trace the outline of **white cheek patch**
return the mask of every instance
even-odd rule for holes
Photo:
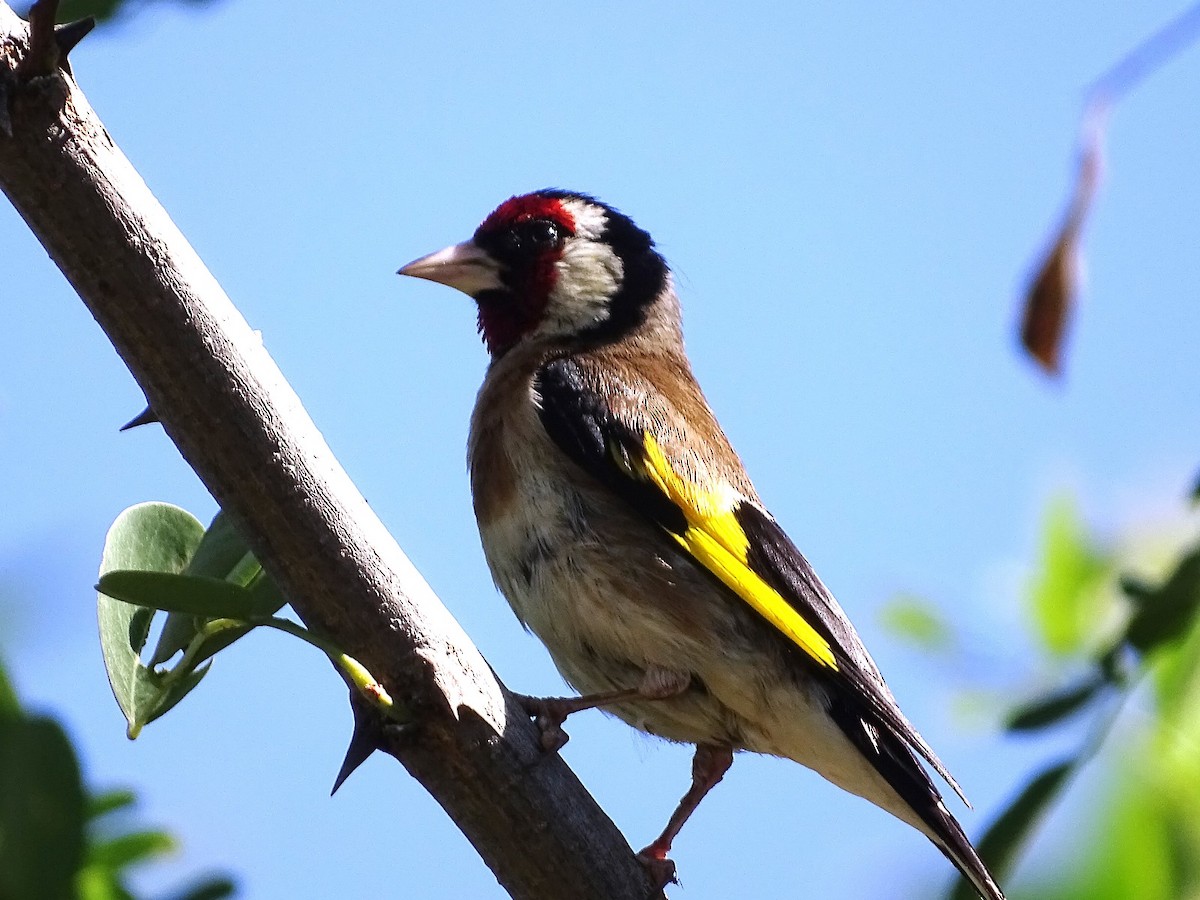
[[[546,335],[570,335],[595,326],[609,317],[609,301],[622,284],[623,266],[621,260],[607,244],[585,237],[581,232],[564,245],[561,257],[556,264],[557,279],[548,301],[543,318],[536,331]],[[581,224],[577,218],[576,225],[579,230]]]
[[[576,235],[586,240],[596,241],[600,239],[604,232],[607,222],[606,212],[601,208],[593,204],[577,199],[566,199],[561,202],[563,207],[570,215],[574,221]]]

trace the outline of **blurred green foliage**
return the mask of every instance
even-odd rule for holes
[[[912,595],[905,594],[895,598],[880,611],[880,622],[883,627],[920,650],[930,652],[948,650],[954,639],[949,626],[941,616],[939,610],[926,599]]]
[[[92,15],[100,24],[133,14],[149,6],[168,3],[195,7],[206,6],[217,0],[61,0],[57,20],[61,22],[70,22]],[[31,3],[16,5],[17,13],[26,17]]]
[[[84,783],[73,745],[61,725],[49,716],[32,713],[22,707],[5,672],[0,665],[0,899],[5,900],[134,900],[135,896],[128,884],[129,869],[175,850],[176,840],[165,831],[133,827],[129,815],[136,798],[130,791],[92,792]],[[174,895],[174,900],[216,900],[233,895],[234,883],[222,875],[201,880]]]
[[[1070,500],[1064,496],[1052,502],[1046,514],[1042,543],[1042,560],[1029,592],[1032,616],[1042,639],[1049,651],[1060,656],[1069,657],[1092,649],[1104,640],[1097,623],[1111,618],[1113,608],[1111,586],[1115,562],[1112,556],[1088,536]]]
[[[1146,561],[1110,546],[1088,534],[1072,504],[1060,499],[1047,509],[1040,559],[1029,593],[1031,617],[1053,670],[1067,674],[1056,685],[1008,710],[1005,727],[1012,733],[1045,734],[1084,722],[1086,735],[1074,753],[1059,757],[1032,775],[977,845],[1014,900],[1195,900],[1200,897],[1200,713],[1200,542],[1177,553],[1156,580],[1119,574],[1133,566],[1146,567]],[[1103,750],[1107,792],[1083,801],[1084,816],[1073,835],[1082,842],[1083,853],[1060,861],[1051,872],[1032,872],[1027,884],[1012,885],[1008,875],[1049,811],[1062,802],[1075,777]],[[975,897],[962,881],[950,892],[953,900]]]

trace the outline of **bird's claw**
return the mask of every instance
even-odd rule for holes
[[[535,723],[539,730],[541,747],[547,752],[557,752],[569,742],[569,736],[561,726],[561,720],[556,721],[551,717],[540,715],[535,718]]]
[[[523,695],[517,695],[517,699],[524,710],[533,720],[539,731],[541,747],[547,752],[558,752],[569,740],[569,735],[562,729],[562,723],[573,710],[559,698],[542,698]]]
[[[678,884],[677,870],[674,862],[663,853],[656,852],[651,846],[637,853],[637,858],[649,875],[655,891],[662,891],[668,884]]]

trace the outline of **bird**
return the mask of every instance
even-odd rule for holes
[[[483,550],[495,583],[525,627],[540,639],[576,697],[523,699],[549,750],[566,743],[560,724],[570,713],[598,706],[642,732],[695,747],[690,785],[661,834],[638,854],[660,888],[675,879],[669,851],[684,824],[742,750],[794,760],[919,830],[957,867],[984,900],[1003,900],[1004,894],[947,806],[921,759],[966,803],[961,788],[905,715],[839,603],[763,503],[697,383],[684,347],[680,298],[670,269],[650,235],[617,209],[585,193],[547,188],[509,198],[488,214],[469,239],[412,261],[398,273],[446,285],[472,297],[490,360],[472,414],[468,443],[469,482]]]

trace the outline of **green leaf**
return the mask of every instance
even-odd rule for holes
[[[220,510],[210,524],[183,574],[220,579],[244,586],[261,572],[261,568],[228,515]],[[149,665],[154,666],[167,662],[177,653],[186,649],[204,625],[203,620],[186,613],[170,612],[167,617]]]
[[[195,518],[180,508],[165,503],[146,503],[129,508],[120,515],[108,532],[100,568],[101,580],[109,572],[123,570],[178,572],[183,570],[202,538],[203,528]],[[143,665],[140,655],[148,636],[153,612],[100,593],[97,599],[101,646],[106,669],[114,695],[127,720],[129,737],[135,738],[161,701],[161,677]]]
[[[245,585],[245,581],[230,576],[241,568],[247,559],[254,564],[253,572],[258,570],[257,564],[240,534],[224,511],[219,511],[210,524],[189,562],[183,574],[230,580]],[[148,665],[152,667],[167,662],[177,653],[186,649],[204,624],[193,615],[173,612],[168,615]]]
[[[1169,645],[1160,645],[1144,665],[1150,676],[1149,682],[1153,688],[1158,731],[1161,741],[1155,748],[1172,759],[1171,770],[1176,764],[1193,773],[1189,786],[1180,790],[1180,796],[1200,796],[1200,754],[1194,752],[1194,748],[1200,745],[1200,717],[1196,714],[1200,706],[1200,626],[1188,632],[1184,638]],[[1198,855],[1200,857],[1200,815],[1196,827]],[[1161,775],[1167,770],[1160,766],[1156,771]],[[1175,751],[1167,753],[1166,747],[1176,747]]]
[[[1078,711],[1094,697],[1106,683],[1105,678],[1092,678],[1078,686],[1054,693],[1020,705],[1011,712],[1005,726],[1008,731],[1031,731],[1040,729],[1059,722]]]
[[[193,660],[193,664],[198,665],[232,644],[251,631],[257,626],[247,623],[223,628],[205,639],[202,643]]]
[[[147,724],[159,718],[175,706],[189,693],[193,690],[208,671],[209,665],[201,668],[196,668],[181,674],[169,682],[161,692],[157,702],[152,708],[148,708],[146,722]]]
[[[196,518],[181,508],[165,503],[152,502],[135,505],[122,512],[109,530],[106,540],[100,570],[101,575],[118,570],[135,570],[165,572],[183,572],[203,537],[204,529]]]
[[[1147,653],[1164,644],[1174,641],[1190,628],[1200,607],[1200,546],[1182,559],[1177,568],[1158,589],[1146,593],[1144,588],[1130,597],[1137,603],[1137,610],[1128,625],[1126,636],[1128,643],[1142,653]]]
[[[134,864],[167,854],[177,849],[177,843],[171,835],[163,831],[146,830],[121,835],[111,839],[93,844],[89,851],[89,862],[112,870],[120,870]]]
[[[256,617],[269,617],[278,612],[288,601],[272,578],[265,571],[260,568],[259,575],[247,586],[253,596],[253,606]]]
[[[72,746],[60,726],[50,719],[38,717],[0,722],[0,897],[11,900],[73,900],[73,883],[84,856],[85,798],[79,770]]]
[[[110,814],[115,811],[127,808],[135,804],[136,798],[134,792],[128,789],[117,789],[93,795],[88,798],[86,815],[89,820],[94,820]]]
[[[240,620],[272,615],[282,604],[282,598],[225,518],[219,514],[209,532],[197,535],[193,518],[177,508],[158,504],[148,505],[155,516],[173,516],[187,523],[185,538],[176,543],[177,552],[149,560],[162,568],[105,566],[97,589],[110,600],[116,613],[134,612],[110,625],[113,631],[125,625],[125,640],[117,644],[117,662],[122,668],[124,693],[116,692],[129,722],[129,737],[136,737],[142,727],[171,709],[196,686],[209,668],[197,666],[248,632],[249,626],[226,627],[203,641],[186,656],[186,669],[164,673],[151,667],[172,658],[176,651],[190,647],[210,619],[226,618]],[[172,612],[148,667],[139,657],[147,638],[153,609]],[[133,533],[152,549],[161,541],[162,528]],[[225,577],[184,574],[196,571],[222,573]],[[117,558],[106,551],[106,563]],[[253,586],[242,587],[243,580]]]
[[[103,593],[132,604],[207,618],[224,618],[247,619],[257,614],[253,595],[248,589],[224,580],[158,571],[121,570],[109,572],[101,578],[98,587]]]
[[[94,865],[87,865],[78,873],[75,885],[77,900],[134,900],[131,894],[122,887],[117,878],[117,874],[105,867]]]
[[[1069,759],[1050,766],[1034,778],[992,825],[976,846],[979,853],[997,879],[1002,882],[1021,848],[1065,785],[1073,771],[1077,760]],[[952,900],[978,900],[978,895],[967,881],[960,876],[951,894]]]
[[[62,0],[58,15],[58,22],[71,21],[88,16],[94,16],[102,26],[133,15],[152,5],[163,5],[167,0]],[[201,6],[213,3],[215,0],[171,0],[175,5]],[[25,2],[26,9],[30,4]],[[158,421],[154,418],[149,421]]]
[[[196,670],[198,665],[250,632],[255,625],[244,620],[268,616],[279,607],[278,592],[268,583],[265,587],[243,588],[227,581],[161,572],[112,571],[100,580],[100,590],[129,602],[162,608],[199,619],[235,619],[245,623],[228,626],[207,637],[187,660],[192,671],[186,673],[176,672],[168,679],[154,672],[155,687],[160,693],[160,702],[144,708],[144,722],[151,722],[173,707],[197,685],[209,667]]]
[[[188,888],[171,898],[171,900],[220,900],[233,895],[236,890],[236,883],[225,876],[214,876]]]
[[[1123,641],[1118,641],[1109,650],[1101,654],[1096,661],[1101,677],[1110,684],[1122,688],[1128,684],[1132,674],[1132,660],[1128,657],[1133,656],[1128,651]]]
[[[1122,592],[1136,605],[1140,605],[1154,594],[1156,587],[1139,576],[1127,573],[1121,575],[1118,580],[1118,584]]]
[[[953,642],[953,636],[949,627],[935,606],[923,598],[909,595],[897,596],[883,607],[880,613],[881,624],[893,634],[919,649],[931,652],[948,648]]]
[[[252,556],[248,545],[225,512],[220,510],[210,524],[186,569],[184,574],[213,578],[228,579],[230,575],[241,567],[246,557]]]
[[[171,612],[167,616],[153,653],[146,664],[150,667],[159,666],[167,662],[177,653],[185,650],[196,636],[204,624],[203,619],[193,615]]]
[[[129,5],[129,0],[63,0],[58,17],[60,21],[71,21],[91,15],[101,22],[113,18],[123,5]]]
[[[1088,539],[1071,501],[1064,498],[1052,503],[1048,509],[1044,526],[1042,559],[1030,593],[1034,617],[1046,646],[1055,654],[1068,655],[1086,648],[1089,641],[1097,638],[1097,623],[1103,619],[1109,601],[1102,589],[1112,566],[1111,559]]]
[[[2,664],[0,662],[0,723],[21,718],[23,714],[19,700]]]

